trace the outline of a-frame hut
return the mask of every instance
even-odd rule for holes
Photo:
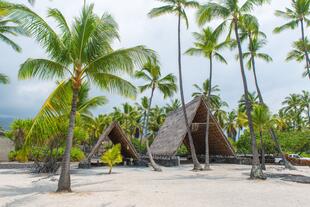
[[[121,146],[121,153],[123,157],[123,158],[128,159],[130,158],[134,160],[138,160],[139,159],[139,155],[133,145],[117,122],[114,122],[108,126],[101,135],[98,140],[95,146],[94,146],[89,154],[86,159],[82,161],[79,165],[82,168],[86,168],[90,167],[90,163],[93,156],[98,150],[103,141],[109,140],[114,144],[120,144]]]
[[[163,125],[160,129],[157,136],[152,144],[150,148],[153,155],[158,156],[170,157],[175,156],[179,147],[183,144],[189,149],[189,142],[183,114],[182,108],[180,108],[174,112],[170,113],[167,117]],[[192,134],[195,148],[197,155],[205,155],[205,143],[206,123],[208,110],[208,106],[203,97],[197,97],[186,105],[186,111],[191,129]],[[229,156],[235,156],[235,153],[231,145],[222,130],[214,116],[210,113],[209,138],[209,147],[210,155]]]

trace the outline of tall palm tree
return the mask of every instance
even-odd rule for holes
[[[308,39],[306,37],[304,41],[300,40],[294,42],[292,48],[293,46],[293,50],[292,50],[287,54],[286,61],[289,61],[294,60],[298,62],[300,62],[304,61],[306,57],[305,55],[307,51],[310,51],[310,43]],[[306,70],[303,74],[304,78],[305,77],[310,75],[310,70],[309,70],[306,65]]]
[[[155,59],[149,59],[147,63],[145,64],[141,70],[136,72],[136,77],[144,80],[148,83],[139,87],[142,93],[147,90],[151,89],[151,95],[150,95],[148,107],[146,115],[146,119],[143,132],[143,137],[147,137],[149,117],[155,90],[157,90],[163,94],[164,98],[166,98],[170,97],[177,91],[176,78],[173,74],[169,74],[163,77],[162,77],[161,73],[161,69],[157,60]],[[155,171],[161,171],[161,169],[155,163],[153,159],[152,161],[152,155],[148,145],[149,145],[148,140],[147,138],[146,142],[148,154],[152,165]]]
[[[178,62],[179,80],[179,84],[181,100],[184,119],[185,124],[187,132],[189,138],[190,148],[194,166],[194,170],[201,170],[202,168],[197,158],[192,135],[190,127],[188,123],[188,116],[187,118],[185,103],[183,87],[182,67],[181,42],[181,20],[184,20],[187,28],[189,27],[189,24],[186,12],[187,7],[188,8],[197,8],[199,7],[199,3],[193,0],[157,0],[168,4],[166,5],[152,9],[149,13],[150,18],[151,17],[156,17],[161,16],[167,14],[172,14],[177,16],[178,18],[177,28],[178,38]]]
[[[265,170],[266,170],[265,161],[265,154],[263,138],[263,132],[264,130],[269,128],[270,126],[271,117],[270,113],[268,109],[265,105],[255,105],[255,106],[252,112],[253,118],[254,128],[259,132],[261,149],[261,161],[262,169]]]
[[[9,78],[4,74],[0,73],[0,83],[3,84],[8,84],[9,82]]]
[[[209,94],[210,83],[209,79],[206,79],[202,84],[202,86],[200,86],[197,84],[195,84],[193,85],[196,91],[192,93],[192,97],[194,98],[203,96],[207,101],[208,97],[209,96],[210,98],[210,105],[212,109],[215,108],[216,103],[217,103],[220,98],[219,94],[220,90],[219,86],[217,85],[212,86],[211,88],[211,92],[210,96]]]
[[[266,44],[266,35],[262,32],[261,32],[259,28],[259,24],[257,18],[251,15],[244,15],[241,19],[241,39],[248,39],[249,43],[247,52],[243,53],[243,58],[248,58],[247,67],[253,71],[255,85],[258,96],[259,101],[261,105],[265,105],[261,91],[258,82],[258,76],[257,78],[255,59],[261,59],[267,62],[271,62],[272,58],[267,54],[258,51]],[[269,131],[272,137],[276,144],[278,149],[282,155],[285,165],[289,169],[293,169],[293,167],[286,159],[282,151],[280,146],[278,144],[278,139],[275,132],[271,125]]]
[[[113,18],[109,15],[105,14],[100,17],[93,13],[94,4],[83,7],[80,17],[75,19],[71,28],[60,11],[56,9],[49,9],[48,16],[54,19],[57,23],[57,30],[55,30],[41,17],[25,6],[16,5],[14,15],[20,22],[22,27],[42,45],[50,59],[29,59],[21,65],[19,73],[19,79],[26,79],[36,77],[43,79],[63,79],[70,80],[72,92],[71,110],[69,118],[69,125],[64,156],[61,166],[61,172],[57,192],[71,192],[70,169],[70,154],[72,143],[78,99],[78,95],[81,88],[82,83],[88,79],[94,84],[104,90],[116,92],[128,97],[134,97],[136,94],[136,89],[131,83],[116,75],[121,72],[123,73],[132,74],[135,66],[141,67],[153,52],[142,46],[124,49],[113,50],[111,45],[115,39],[119,39],[117,25]]]
[[[214,58],[218,60],[223,63],[227,64],[225,58],[220,54],[220,50],[228,46],[229,41],[219,42],[219,38],[221,34],[221,30],[217,29],[213,30],[211,27],[207,27],[200,33],[195,32],[193,35],[196,41],[194,43],[194,47],[187,50],[185,54],[192,55],[201,55],[209,59],[209,73],[208,86],[208,90],[206,98],[208,104],[211,105],[212,80],[213,74],[213,60]],[[209,143],[208,139],[209,135],[210,110],[208,112],[206,124],[206,132],[205,136],[206,150],[205,163],[204,170],[210,170],[209,155]]]
[[[279,33],[285,30],[290,29],[294,29],[300,25],[301,33],[301,39],[303,43],[304,41],[304,48],[306,45],[306,38],[304,24],[308,25],[309,27],[310,23],[310,0],[292,0],[291,3],[291,8],[287,8],[283,11],[277,10],[275,13],[276,16],[289,20],[289,22],[285,23],[285,24],[275,28],[274,31],[275,33]],[[310,50],[304,49],[303,49],[305,56],[306,66],[309,79],[310,79],[310,61],[308,51]]]
[[[240,35],[239,34],[240,30],[239,26],[241,22],[241,19],[244,15],[251,16],[250,13],[256,5],[261,5],[268,0],[247,0],[241,4],[239,0],[225,0],[220,3],[216,3],[212,2],[206,4],[201,7],[198,12],[198,17],[197,19],[199,24],[202,25],[206,22],[216,18],[220,18],[224,21],[220,24],[219,28],[226,28],[227,24],[229,24],[228,29],[229,27],[228,40],[230,38],[232,31],[234,31],[237,44],[238,48],[238,52],[241,72],[243,84],[244,92],[246,107],[246,113],[248,118],[248,122],[252,143],[252,150],[253,156],[252,167],[250,177],[253,179],[267,179],[263,173],[260,165],[258,152],[256,142],[256,137],[253,126],[251,111],[251,107],[250,103],[248,99],[248,87],[246,75],[245,76],[244,61],[242,56],[243,52],[242,51]]]
[[[261,92],[259,87],[257,75],[256,70],[256,59],[260,59],[271,63],[272,59],[268,54],[259,52],[259,51],[262,47],[266,45],[266,36],[264,33],[259,30],[259,25],[258,20],[254,17],[250,15],[246,15],[242,17],[241,22],[241,39],[248,39],[248,51],[247,51],[243,53],[243,57],[244,59],[248,59],[247,65],[248,69],[253,71],[254,78],[256,89],[260,102],[263,102],[263,100]]]

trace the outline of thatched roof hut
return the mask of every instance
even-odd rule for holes
[[[139,156],[135,148],[120,126],[117,122],[114,122],[107,127],[99,138],[96,144],[92,149],[90,153],[87,158],[89,161],[92,157],[98,150],[103,141],[109,140],[114,144],[120,144],[121,146],[121,152],[123,157],[126,158],[133,158],[134,160],[138,160]]]
[[[186,128],[184,120],[182,108],[179,109],[169,114],[155,139],[150,148],[153,155],[158,156],[172,156],[176,155],[178,148],[184,143],[189,150],[189,142]],[[208,110],[208,106],[202,97],[198,97],[193,100],[186,105],[186,110],[192,134],[197,155],[201,155],[205,154],[205,140],[206,122]],[[209,143],[210,155],[232,156],[236,155],[234,151],[214,116],[210,113],[209,138]]]

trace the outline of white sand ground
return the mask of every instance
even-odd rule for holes
[[[254,181],[248,179],[249,175],[250,166],[220,164],[212,165],[212,171],[204,172],[191,172],[191,165],[186,165],[179,168],[165,168],[162,173],[153,172],[150,168],[142,168],[116,167],[112,175],[105,174],[107,168],[103,167],[84,170],[73,167],[72,174],[72,188],[75,193],[63,194],[53,193],[56,189],[58,176],[39,175],[31,174],[24,170],[0,170],[0,206],[14,206],[33,207],[40,206],[49,207],[66,206],[81,207],[85,206],[90,207],[94,206],[107,207],[205,207],[302,207],[310,206],[310,184],[304,184],[293,182],[293,180],[303,179],[309,181],[310,177],[310,167],[300,167],[295,172],[283,170],[280,166],[268,166],[268,174],[273,177],[263,181]]]

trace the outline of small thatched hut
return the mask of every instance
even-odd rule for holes
[[[127,159],[132,158],[133,160],[137,160],[139,159],[139,155],[131,142],[126,135],[117,122],[114,122],[107,127],[99,138],[96,144],[92,149],[90,153],[85,160],[82,161],[79,166],[84,168],[85,167],[89,167],[91,159],[96,152],[97,152],[103,141],[105,141],[109,140],[114,144],[120,144],[121,146],[121,151],[123,158]]]
[[[166,156],[170,157],[175,156],[179,147],[183,144],[189,149],[189,142],[186,128],[184,120],[182,108],[181,108],[168,115],[163,125],[160,129],[158,134],[150,148],[153,155],[158,156]],[[190,126],[197,155],[201,155],[205,154],[205,144],[206,122],[208,110],[208,106],[203,97],[198,97],[193,100],[186,105],[186,110]],[[209,138],[209,147],[210,155],[231,156],[235,155],[234,151],[214,116],[210,113]]]

